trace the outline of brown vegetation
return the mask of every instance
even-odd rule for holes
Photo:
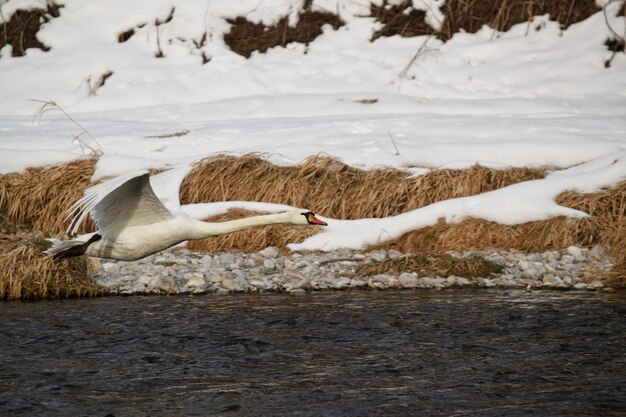
[[[40,232],[35,232],[11,237],[0,236],[2,243],[0,247],[0,300],[65,298],[76,297],[91,297],[104,294],[105,291],[91,280],[89,273],[95,269],[96,261],[86,257],[75,258],[62,262],[54,262],[51,257],[43,254],[42,250],[47,247],[48,243]]]
[[[560,250],[572,245],[592,246],[599,245],[611,249],[618,262],[612,273],[611,280],[616,284],[626,285],[626,240],[626,180],[611,188],[596,193],[584,194],[569,192],[558,195],[557,202],[562,205],[587,212],[591,217],[580,219],[571,219],[563,217],[511,226],[503,225],[479,219],[468,219],[457,224],[449,224],[442,222],[436,225],[408,233],[396,241],[381,245],[386,248],[392,248],[405,252],[439,252],[449,250],[515,249],[527,252],[539,252],[549,250]]]
[[[328,217],[344,219],[391,216],[443,200],[478,194],[519,182],[542,178],[543,170],[522,168],[498,170],[475,166],[467,170],[436,170],[423,176],[411,177],[403,171],[387,168],[363,171],[328,157],[311,157],[298,166],[276,166],[256,155],[242,157],[220,156],[201,161],[185,179],[181,187],[182,204],[218,201],[241,200],[280,203],[310,209]],[[626,180],[610,189],[590,194],[564,193],[556,198],[559,204],[589,213],[590,217],[582,219],[558,218],[512,226],[508,226],[477,219],[467,219],[457,224],[440,223],[405,235],[381,246],[409,253],[439,253],[451,250],[515,249],[530,252],[564,249],[571,245],[593,246],[598,245],[611,249],[619,264],[605,278],[615,284],[626,285],[626,197]],[[90,184],[96,160],[85,159],[49,168],[33,168],[23,173],[0,176],[0,216],[3,234],[19,234],[29,229],[40,230],[46,235],[64,236],[69,223],[65,218],[65,212],[82,194]],[[250,230],[190,243],[190,249],[212,251],[238,250],[252,252],[270,245],[284,248],[287,243],[301,241],[317,232],[318,228],[282,225]],[[255,214],[241,210],[233,210],[208,221],[223,221]],[[80,229],[81,233],[95,230],[90,220]]]
[[[503,267],[478,255],[472,255],[460,258],[452,256],[448,254],[421,254],[410,255],[398,258],[369,263],[361,268],[356,273],[357,276],[365,277],[380,274],[400,274],[404,272],[414,272],[421,276],[434,276],[447,277],[452,275],[461,277],[470,278],[488,277],[501,271]]]
[[[50,48],[37,39],[37,34],[42,24],[49,22],[51,18],[60,16],[59,8],[63,7],[52,2],[47,2],[46,8],[36,8],[25,10],[17,10],[11,15],[9,20],[0,25],[0,50],[9,43],[12,47],[12,56],[16,57],[25,55],[28,48],[37,48],[47,52]]]
[[[227,20],[232,26],[229,32],[224,35],[224,40],[231,50],[245,57],[249,58],[254,51],[265,52],[270,48],[278,46],[284,47],[288,44],[294,42],[303,43],[307,45],[322,34],[322,27],[328,23],[336,30],[344,24],[338,16],[324,11],[311,11],[311,2],[307,1],[295,26],[290,26],[288,16],[284,16],[275,25],[267,26],[262,23],[253,23],[242,17]]]
[[[92,185],[90,181],[94,171],[96,159],[82,159],[68,163],[46,168],[30,168],[25,172],[0,176],[0,212],[10,221],[42,232],[47,235],[64,236],[69,223],[65,218],[67,209],[82,196],[84,190]],[[94,230],[94,224],[89,220],[78,232],[83,233]]]
[[[181,204],[235,200],[273,202],[310,209],[322,215],[342,219],[352,219],[368,217],[384,217],[401,213],[447,199],[472,195],[496,189],[519,182],[541,178],[545,175],[541,169],[521,168],[498,170],[475,166],[466,170],[435,170],[424,176],[411,177],[405,172],[390,168],[382,168],[363,171],[345,164],[336,159],[323,156],[312,156],[296,166],[276,166],[256,154],[241,157],[221,156],[208,159],[199,164],[184,180],[181,187]]]

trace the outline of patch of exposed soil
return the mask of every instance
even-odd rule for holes
[[[297,25],[289,26],[289,20],[287,16],[282,17],[275,25],[267,26],[262,23],[253,23],[242,17],[227,20],[232,26],[230,31],[224,35],[224,40],[231,50],[247,58],[255,51],[263,53],[269,49],[278,46],[284,47],[288,44],[294,42],[303,43],[307,45],[322,34],[322,27],[329,23],[335,30],[345,24],[337,15],[328,12],[318,11],[312,11],[309,4],[299,15]]]
[[[28,48],[37,48],[47,52],[51,48],[44,44],[37,38],[37,34],[43,24],[47,23],[53,18],[59,17],[61,5],[50,2],[43,8],[37,8],[25,10],[19,9],[12,15],[8,21],[0,25],[0,50],[9,43],[12,47],[12,56],[16,57],[25,55]]]

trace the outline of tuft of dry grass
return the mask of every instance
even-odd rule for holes
[[[244,252],[257,252],[269,246],[275,246],[284,249],[288,243],[300,242],[313,235],[319,231],[319,226],[313,226],[277,225],[272,225],[259,228],[255,228],[200,240],[189,241],[187,248],[196,251],[215,252],[234,250]],[[210,217],[205,221],[214,222],[220,222],[264,214],[266,213],[255,212],[239,209],[231,209],[226,213],[221,215]]]
[[[18,237],[14,236],[10,238],[2,237],[3,244],[0,248],[0,300],[65,298],[76,297],[91,297],[105,294],[105,290],[93,282],[89,277],[89,273],[95,270],[96,261],[86,257],[73,258],[62,262],[54,262],[51,257],[43,254],[42,250],[46,248],[48,243],[40,232],[32,232]]]
[[[620,261],[609,271],[604,273],[603,276],[599,277],[605,285],[610,286],[616,288],[626,288],[626,260],[624,256],[622,256]]]
[[[322,34],[322,27],[327,24],[331,25],[335,30],[345,24],[337,15],[324,11],[312,11],[310,0],[305,5],[298,17],[298,21],[295,26],[290,26],[288,16],[284,16],[275,25],[267,26],[262,23],[253,23],[242,17],[226,20],[232,25],[229,32],[224,35],[224,40],[231,50],[247,58],[255,51],[263,53],[269,49],[278,46],[284,47],[288,44],[294,42],[303,43],[307,45]]]
[[[544,170],[528,168],[513,168],[505,170],[497,170],[476,166],[466,170],[436,170],[424,176],[410,177],[406,172],[389,168],[382,168],[363,171],[347,165],[336,159],[324,156],[312,156],[297,166],[276,166],[257,155],[251,154],[240,157],[220,156],[210,158],[198,164],[181,184],[181,204],[236,200],[280,203],[313,210],[317,213],[340,219],[354,219],[368,217],[384,217],[398,214],[439,201],[486,192],[520,182],[544,177]]]
[[[448,254],[421,254],[410,255],[398,258],[369,263],[361,268],[356,273],[357,276],[365,277],[380,274],[400,274],[404,272],[416,272],[418,276],[441,277],[447,277],[452,275],[461,277],[470,278],[488,277],[492,275],[501,272],[503,267],[478,255],[472,255],[460,258],[452,256]]]
[[[59,10],[62,6],[48,0],[45,8],[18,9],[11,16],[9,20],[0,25],[0,50],[9,43],[12,47],[12,56],[16,57],[25,55],[28,48],[37,48],[47,52],[50,48],[42,43],[37,37],[37,33],[43,23],[47,23],[52,18],[61,16]]]
[[[41,231],[47,235],[64,236],[68,223],[65,219],[66,210],[81,197],[85,189],[92,185],[90,181],[95,168],[96,159],[80,159],[69,163],[46,168],[29,168],[25,173],[17,173],[0,176],[0,212],[10,221]],[[84,233],[96,230],[94,225],[90,220],[80,228],[79,232]]]

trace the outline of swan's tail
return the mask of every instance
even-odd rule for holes
[[[87,241],[81,240],[74,240],[62,241],[56,244],[53,247],[43,252],[49,255],[52,255],[54,260],[57,262],[67,258],[83,255],[91,244],[101,239],[100,234],[94,233]]]

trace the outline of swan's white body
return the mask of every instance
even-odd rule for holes
[[[71,229],[74,234],[88,213],[99,227],[97,232],[80,236],[73,240],[61,242],[45,252],[53,255],[58,259],[82,254],[102,258],[130,261],[137,260],[187,240],[200,239],[265,225],[285,223],[299,225],[315,224],[326,225],[323,221],[318,220],[312,212],[302,209],[281,213],[264,215],[217,223],[208,223],[194,219],[179,209],[167,209],[155,194],[151,186],[148,172],[141,172],[131,175],[127,175],[88,189],[85,194],[70,210],[70,215],[76,213]]]

